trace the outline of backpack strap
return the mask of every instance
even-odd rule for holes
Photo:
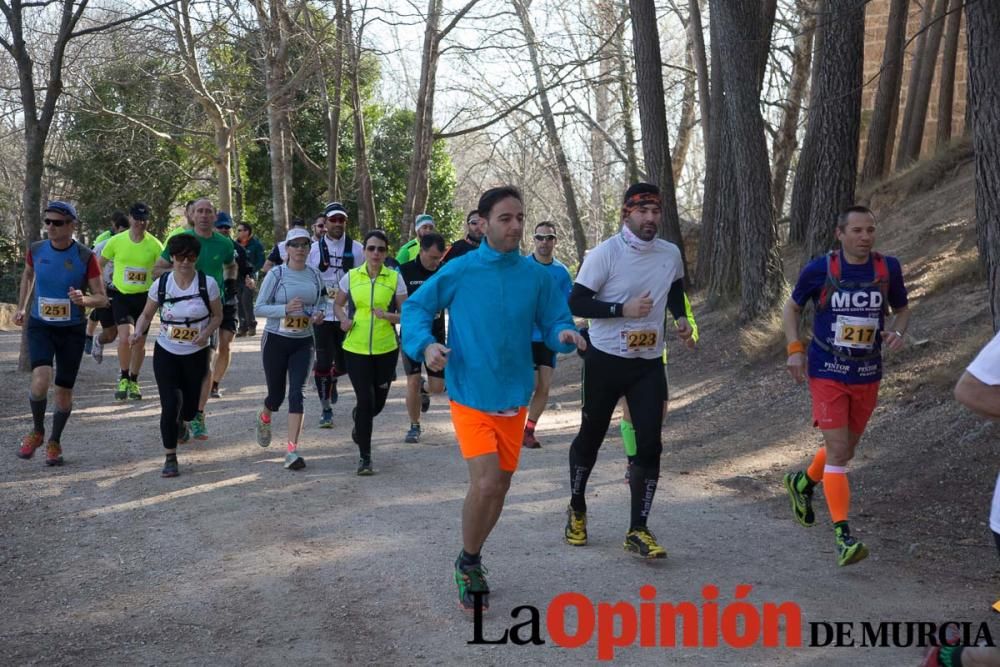
[[[157,298],[158,304],[162,307],[166,300],[166,287],[168,276],[172,273],[168,271],[161,274],[158,280],[157,291]]]
[[[273,287],[267,301],[268,304],[274,304],[274,299],[279,286],[281,278],[283,274],[284,264],[278,266],[275,270],[275,278]]]
[[[345,273],[354,268],[355,262],[355,258],[353,252],[353,241],[349,234],[345,231],[345,242],[344,251],[342,255],[342,269]]]
[[[825,281],[820,293],[817,305],[817,310],[822,310],[827,307],[831,296],[840,288],[840,279],[841,275],[840,256],[838,251],[832,251],[826,254],[826,276]]]
[[[884,256],[877,252],[873,252],[873,264],[876,282],[882,295],[882,309],[884,314],[888,314],[888,296],[890,280],[890,275],[887,262]]]
[[[168,277],[172,272],[166,272],[159,277],[157,285],[157,296],[160,309],[160,318],[161,324],[182,324],[186,326],[209,319],[211,315],[211,302],[207,287],[207,277],[205,273],[197,271],[198,296],[202,299],[207,312],[205,316],[193,319],[175,320],[166,320],[162,314],[162,309],[165,304],[194,299],[197,295],[188,295],[177,297],[166,297],[166,289]]]
[[[210,316],[211,314],[211,301],[207,287],[207,275],[201,271],[197,271],[198,289],[199,295],[200,295]]]

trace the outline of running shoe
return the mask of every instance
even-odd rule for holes
[[[804,491],[799,491],[799,485],[804,474],[801,470],[797,472],[784,474],[784,485],[790,499],[793,513],[797,522],[806,527],[811,527],[815,523],[815,518],[812,506],[813,489],[809,488]]]
[[[191,429],[188,423],[182,421],[178,430],[178,434],[177,441],[178,444],[185,444],[189,442],[192,436]]]
[[[47,443],[46,452],[46,465],[51,466],[60,466],[64,464],[60,443],[53,440],[51,440]]]
[[[564,538],[567,543],[574,546],[583,546],[587,544],[586,513],[574,511],[571,507],[567,507],[567,522],[564,531]]]
[[[356,473],[359,476],[370,476],[374,475],[374,471],[372,466],[372,462],[370,458],[361,458]]]
[[[167,458],[161,471],[161,477],[166,478],[170,478],[179,476],[179,469],[176,457]]]
[[[322,415],[319,421],[319,428],[328,429],[333,429],[333,413],[332,409],[326,409],[322,411]]]
[[[265,448],[269,446],[271,442],[271,423],[263,421],[263,409],[257,413],[256,422],[256,437],[258,445]]]
[[[667,555],[667,551],[657,543],[654,535],[645,527],[640,527],[630,530],[627,534],[623,545],[625,550],[632,554],[645,559],[654,559],[665,558]]]
[[[851,535],[848,526],[845,524],[835,526],[837,554],[837,562],[839,566],[845,566],[859,562],[865,559],[869,555],[869,551],[866,546]]]
[[[221,394],[218,383],[213,382],[210,392],[210,397],[215,399],[221,398]]]
[[[461,563],[461,555],[456,559],[454,576],[458,589],[459,603],[462,610],[471,612],[475,610],[475,593],[481,594],[481,604],[483,612],[489,609],[489,587],[485,577],[488,571],[482,563],[478,563],[470,567],[462,568]]]
[[[204,413],[198,412],[190,422],[190,428],[192,437],[197,440],[208,440],[208,433],[205,421]]]
[[[430,396],[422,386],[421,389],[420,397],[421,403],[421,412],[425,413],[428,412],[431,402]]]
[[[23,437],[21,446],[17,453],[18,458],[29,459],[33,457],[34,451],[42,445],[44,438],[44,433],[34,431]]]
[[[410,443],[412,444],[419,443],[421,434],[421,428],[419,424],[412,424],[406,435],[404,439],[405,443]]]
[[[138,383],[135,381],[130,380],[128,385],[127,392],[127,398],[130,400],[142,400],[142,395]]]
[[[128,395],[129,383],[128,378],[120,378],[117,385],[114,395],[115,400],[126,400]]]
[[[288,452],[285,457],[284,468],[291,470],[298,470],[303,469],[306,465],[305,459],[295,452]]]
[[[539,442],[535,437],[534,432],[532,431],[525,430],[523,435],[522,446],[523,448],[534,449],[538,449],[542,447]]]
[[[103,351],[104,345],[99,338],[95,337],[93,343],[92,350],[90,354],[97,364],[101,364],[103,360]]]

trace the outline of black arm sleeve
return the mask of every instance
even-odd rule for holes
[[[683,279],[679,278],[672,283],[667,296],[667,307],[675,320],[679,320],[686,317],[686,310],[684,297],[685,295]]]
[[[266,260],[270,261],[274,265],[281,265],[283,262],[281,258],[278,245],[276,243]]]
[[[574,283],[569,299],[570,312],[575,316],[587,318],[610,318],[623,316],[623,304],[601,301],[594,299],[596,292],[578,283]]]

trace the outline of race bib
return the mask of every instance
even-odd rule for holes
[[[39,297],[38,309],[40,317],[43,321],[52,322],[65,322],[70,320],[71,307],[71,303],[69,299],[58,299]]]
[[[835,338],[833,343],[837,346],[855,349],[869,350],[873,349],[879,329],[879,318],[873,318],[838,316],[834,328]]]
[[[333,280],[323,281],[326,288],[327,297],[329,300],[333,300],[339,290],[339,286],[337,281]]]
[[[306,315],[286,315],[281,320],[279,327],[279,332],[296,333],[300,333],[308,328],[310,317]]]
[[[147,283],[147,279],[149,271],[148,269],[140,267],[125,267],[123,274],[123,281],[125,285],[144,287]]]
[[[169,325],[168,328],[167,336],[170,341],[182,344],[193,344],[200,332],[199,328],[191,327],[187,327],[176,325]]]
[[[657,330],[623,330],[620,334],[620,343],[619,347],[620,353],[642,352],[657,351]]]

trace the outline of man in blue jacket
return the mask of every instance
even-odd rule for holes
[[[455,563],[455,578],[462,608],[473,611],[477,602],[488,609],[488,588],[480,558],[481,548],[499,518],[520,453],[527,406],[533,390],[532,327],[537,325],[548,348],[565,353],[587,345],[576,329],[565,298],[540,264],[518,253],[524,225],[523,201],[520,192],[512,186],[490,189],[480,198],[478,210],[486,226],[485,240],[478,249],[449,262],[408,299],[402,309],[403,350],[412,359],[423,359],[431,371],[445,368],[456,438],[469,468],[470,481],[462,513],[463,549]],[[437,343],[432,333],[434,315],[445,308],[450,314],[448,346]]]

